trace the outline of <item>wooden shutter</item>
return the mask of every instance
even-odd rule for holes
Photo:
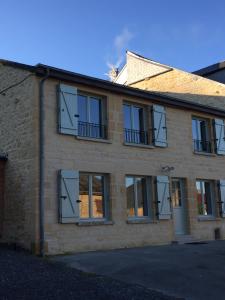
[[[75,223],[77,220],[79,216],[79,202],[76,201],[79,200],[79,175],[78,171],[66,170],[60,170],[59,175],[59,222],[62,223]]]
[[[166,114],[165,109],[163,106],[157,105],[153,105],[153,141],[155,146],[162,147],[167,147],[167,137],[166,118]]]
[[[225,155],[225,135],[224,124],[224,120],[222,119],[215,119],[214,122],[215,131],[216,141],[216,150],[217,154]]]
[[[62,84],[61,83],[58,87],[59,101],[59,132],[65,134],[74,135],[75,137],[78,133],[78,120],[79,116],[78,113],[77,88],[75,87]]]
[[[225,180],[221,180],[219,181],[220,193],[221,209],[221,216],[224,217],[225,217]]]
[[[158,215],[159,219],[170,219],[171,217],[171,207],[170,198],[169,181],[169,177],[167,176],[157,176],[157,195],[158,211]]]

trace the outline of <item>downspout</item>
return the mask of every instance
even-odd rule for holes
[[[44,171],[45,164],[44,147],[45,143],[44,136],[44,123],[45,119],[44,102],[44,86],[45,82],[49,76],[49,69],[46,69],[46,73],[44,77],[40,80],[39,85],[39,244],[40,242],[39,247],[40,247],[39,252],[40,256],[44,257],[45,253],[45,242],[44,221],[44,189],[45,169]]]

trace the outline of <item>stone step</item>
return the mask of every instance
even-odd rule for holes
[[[191,235],[177,235],[176,237],[175,235],[175,240],[172,241],[172,244],[182,244],[199,242],[201,241],[195,238]]]

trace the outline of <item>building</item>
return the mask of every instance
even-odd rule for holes
[[[196,71],[192,73],[194,74],[208,78],[221,83],[225,83],[225,61],[222,62],[218,63],[217,63],[204,68]]]
[[[4,60],[0,60],[0,149],[9,155],[5,167],[4,211],[0,216],[1,232],[1,241],[15,243],[38,254],[55,254],[73,252],[170,243],[181,238],[207,240],[218,238],[225,239],[225,175],[224,171],[225,153],[224,128],[225,110],[225,86],[220,83],[150,61],[131,52],[127,53],[129,62],[113,82],[98,79],[39,64],[35,66],[31,66]],[[132,80],[128,81],[128,76],[133,76]]]

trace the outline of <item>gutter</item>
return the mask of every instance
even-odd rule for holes
[[[40,246],[39,253],[42,258],[45,254],[45,242],[44,221],[44,187],[45,171],[44,166],[45,168],[44,144],[45,146],[44,135],[44,123],[45,119],[44,108],[44,85],[49,76],[49,69],[46,69],[46,72],[44,77],[40,80],[39,85],[39,244],[39,248]]]

